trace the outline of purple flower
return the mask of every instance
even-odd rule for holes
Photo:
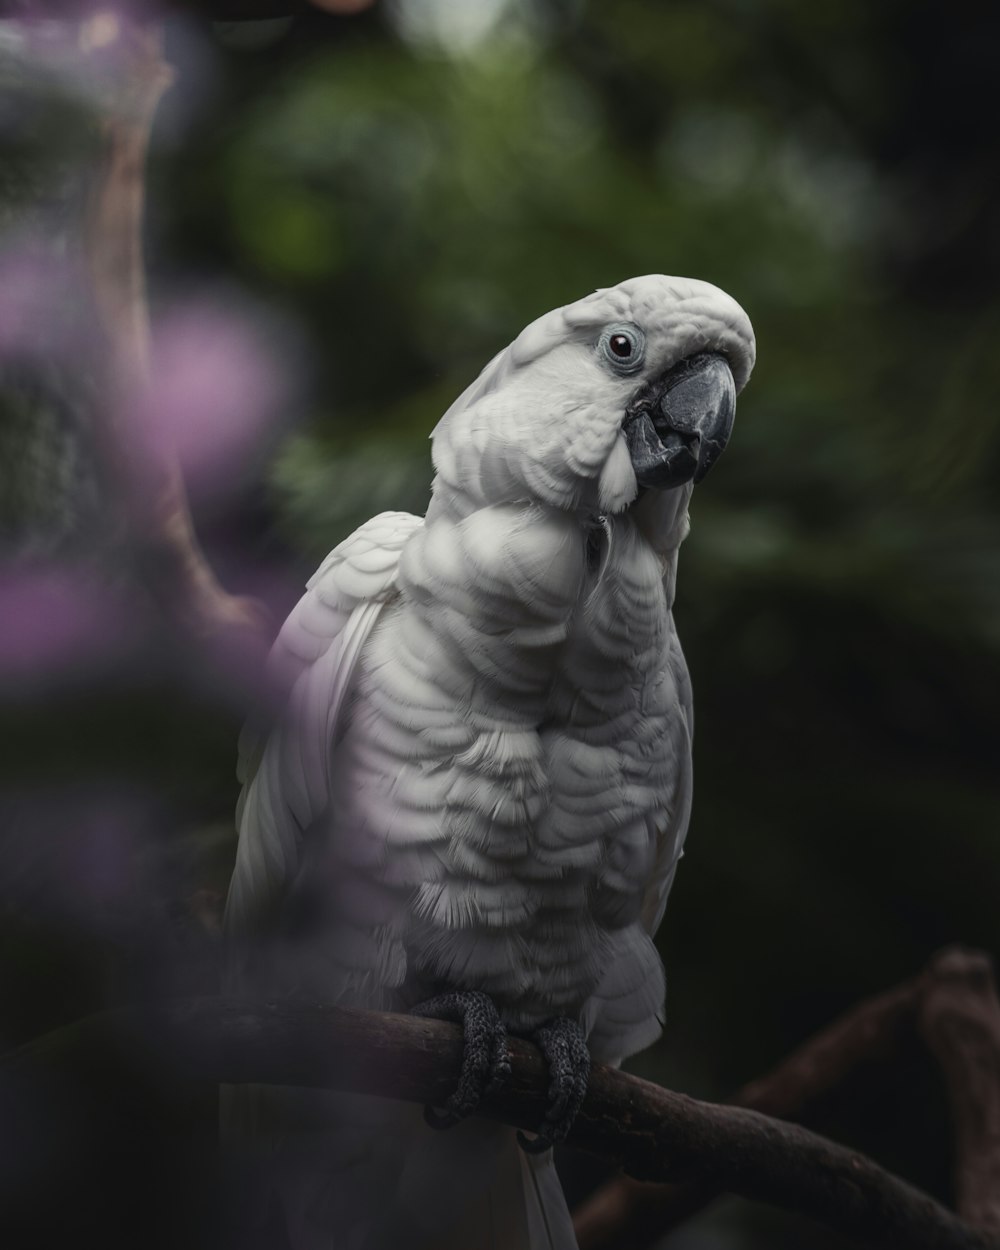
[[[241,485],[250,461],[259,453],[288,400],[288,382],[273,328],[244,310],[200,300],[175,309],[154,325],[150,387],[135,407],[148,450],[159,455],[177,453],[186,486],[191,495],[215,500]]]
[[[7,692],[57,682],[73,672],[81,673],[112,657],[125,639],[124,622],[135,628],[135,614],[126,612],[111,589],[78,573],[55,567],[36,569],[0,569],[0,677],[0,686]]]

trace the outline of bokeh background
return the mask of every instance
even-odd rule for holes
[[[424,511],[431,476],[427,436],[440,413],[497,350],[539,313],[638,272],[705,277],[735,295],[754,321],[760,357],[728,453],[696,495],[675,611],[695,682],[697,791],[688,849],[661,934],[669,984],[667,1033],[634,1069],[694,1095],[721,1099],[853,1001],[915,973],[934,950],[955,940],[1000,951],[997,716],[1000,643],[1000,209],[997,9],[971,0],[842,0],[827,6],[789,0],[387,0],[350,19],[319,15],[248,25],[171,17],[167,47],[178,76],[157,117],[148,185],[147,260],[158,373],[153,426],[174,426],[200,534],[225,586],[263,599],[278,622],[321,557],[363,519],[384,508]],[[81,66],[56,27],[0,22],[0,804],[0,1042],[9,1047],[98,1009],[150,995],[210,991],[217,982],[212,912],[232,866],[235,740],[256,681],[250,655],[195,641],[164,624],[102,465],[94,414],[102,402],[74,260],[98,143],[100,73]],[[179,1094],[140,1112],[128,1143],[94,1145],[100,1110],[84,1107],[72,1122],[27,1100],[8,1137],[2,1196],[19,1244],[41,1244],[66,1222],[164,1245],[217,1244],[209,1099]],[[949,1201],[948,1119],[935,1070],[917,1054],[846,1091],[823,1125]],[[815,1226],[732,1200],[674,1234],[667,1245],[697,1250],[841,1245]],[[568,1159],[574,1189],[593,1173]]]

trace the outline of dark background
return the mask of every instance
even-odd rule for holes
[[[697,786],[690,840],[661,935],[669,985],[667,1033],[634,1069],[694,1095],[721,1099],[851,1002],[915,973],[934,950],[953,940],[999,950],[996,719],[1000,641],[1000,353],[997,10],[985,3],[754,0],[398,2],[349,20],[318,16],[227,32],[193,19],[171,21],[168,48],[180,75],[159,116],[149,180],[148,261],[155,319],[228,318],[283,376],[267,422],[212,462],[192,493],[199,528],[228,588],[263,596],[279,620],[320,558],[358,523],[384,507],[423,511],[430,481],[428,434],[445,406],[499,348],[538,313],[639,272],[681,273],[712,280],[740,300],[756,326],[759,359],[727,455],[697,494],[680,568],[677,615],[695,685]],[[205,891],[223,894],[234,849],[235,741],[253,677],[235,661],[172,635],[144,593],[93,450],[94,378],[48,316],[33,343],[0,353],[0,598],[17,621],[0,650],[3,835],[0,866],[0,1042],[9,1047],[106,1005],[215,986],[216,943],[199,921]],[[65,1229],[173,1246],[213,1242],[212,1105],[202,1094],[152,1094],[125,1135],[77,1091],[42,1090],[6,1120],[4,1198],[20,1244],[47,1244]],[[50,256],[71,253],[97,138],[87,93],[0,40],[0,280],[39,232]],[[950,1201],[945,1106],[934,1070],[917,1055],[846,1092],[823,1126]],[[841,1244],[815,1227],[733,1201],[675,1235],[669,1244],[698,1250]]]

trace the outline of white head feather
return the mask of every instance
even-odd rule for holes
[[[738,390],[747,382],[754,363],[755,345],[750,321],[740,306],[719,288],[700,280],[649,275],[630,279],[547,313],[526,327],[508,347],[498,354],[444,415],[433,432],[433,458],[439,481],[475,507],[528,499],[563,509],[616,513],[634,501],[638,489],[621,426],[629,400],[640,387],[695,352],[714,351],[726,356]],[[622,321],[638,325],[645,337],[645,358],[640,369],[624,377],[608,367],[597,348],[603,331]]]

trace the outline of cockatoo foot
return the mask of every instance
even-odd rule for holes
[[[510,1077],[511,1070],[505,1027],[493,1002],[486,994],[476,991],[457,991],[436,996],[414,1007],[410,1014],[459,1022],[463,1025],[464,1043],[462,1065],[458,1085],[442,1110],[429,1106],[424,1109],[425,1120],[432,1128],[443,1129],[451,1127],[472,1113],[484,1095],[499,1091]]]
[[[539,1047],[549,1067],[550,1077],[548,1110],[535,1138],[529,1138],[519,1131],[518,1142],[527,1153],[541,1153],[566,1139],[586,1094],[589,1077],[591,1061],[583,1030],[577,1022],[567,1017],[556,1017],[538,1028],[532,1035],[532,1039]]]

